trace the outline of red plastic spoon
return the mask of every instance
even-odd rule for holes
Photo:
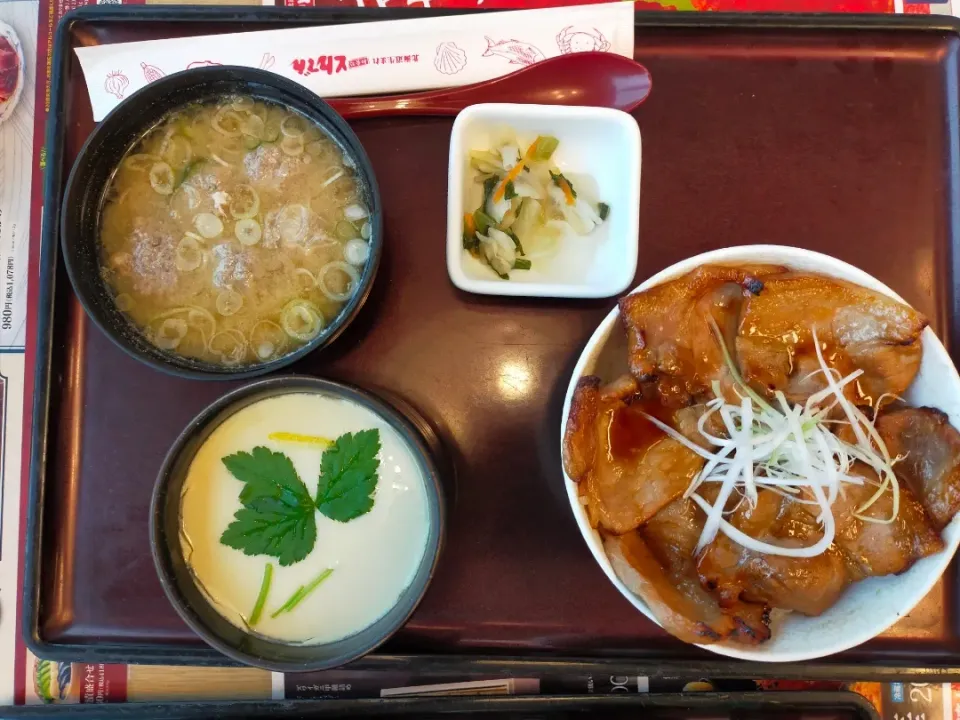
[[[647,68],[631,59],[607,52],[584,52],[563,55],[544,60],[507,75],[484,82],[458,87],[405,95],[335,98],[327,101],[345,118],[406,115],[455,115],[469,105],[488,102],[610,107],[630,112],[645,100],[650,92],[652,81]]]

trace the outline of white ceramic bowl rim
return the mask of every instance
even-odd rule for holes
[[[848,587],[839,602],[815,619],[792,613],[774,621],[772,640],[755,647],[726,642],[698,646],[726,656],[753,661],[794,662],[824,657],[856,646],[879,635],[912,610],[934,586],[949,564],[960,543],[960,516],[956,516],[943,531],[944,551],[919,561],[904,574],[865,580]],[[904,302],[897,293],[866,272],[833,257],[804,249],[772,245],[752,245],[715,250],[688,258],[661,271],[639,285],[631,293],[642,291],[683,275],[704,264],[772,263],[846,280],[877,291]],[[922,337],[924,353],[920,371],[907,394],[908,398],[922,388],[935,387],[926,403],[944,410],[954,427],[960,426],[960,377],[943,345],[931,329],[927,327]],[[577,485],[564,473],[566,490],[577,523],[594,557],[610,580],[631,604],[653,621],[658,622],[645,603],[620,580],[605,552],[598,532],[593,528],[578,495]],[[590,337],[574,369],[565,398],[560,433],[564,436],[572,395],[580,378],[591,373],[608,340],[619,325],[619,309],[614,307]]]

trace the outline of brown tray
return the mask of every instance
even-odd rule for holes
[[[608,582],[586,548],[570,514],[560,467],[559,428],[562,399],[578,352],[614,301],[542,301],[474,296],[457,291],[447,277],[444,256],[449,119],[367,120],[353,124],[373,163],[381,187],[386,230],[384,258],[370,300],[341,339],[292,368],[398,395],[431,419],[457,467],[449,481],[449,534],[437,575],[415,616],[369,665],[416,661],[427,671],[453,653],[475,668],[477,656],[542,655],[605,659],[598,667],[680,673],[875,676],[925,667],[960,676],[960,642],[954,610],[958,579],[955,565],[920,606],[883,637],[815,666],[752,666],[725,660],[673,639],[630,606]],[[957,114],[959,26],[951,20],[873,17],[771,17],[638,13],[635,55],[656,78],[652,97],[636,112],[644,142],[638,282],[686,256],[729,245],[760,243],[795,245],[833,254],[874,274],[926,314],[949,348],[956,347],[959,133]],[[86,320],[59,265],[56,216],[66,173],[93,124],[84,82],[72,48],[82,44],[408,16],[392,11],[98,7],[72,12],[58,28],[48,143],[48,169],[41,278],[24,635],[36,655],[68,659],[209,663],[223,661],[183,624],[164,597],[151,560],[147,532],[148,504],[156,473],[170,443],[195,413],[234,385],[180,379],[157,373],[124,354]]]
[[[579,720],[632,720],[641,717],[647,720],[879,720],[879,713],[865,698],[851,692],[764,692],[645,694],[594,696],[414,698],[392,699],[320,699],[281,703],[266,701],[232,701],[181,703],[149,703],[90,705],[41,705],[0,708],[6,720],[189,720],[278,720],[376,717],[388,719],[445,720],[453,715],[464,720],[564,720],[575,717]]]

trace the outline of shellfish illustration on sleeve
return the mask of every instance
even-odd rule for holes
[[[148,64],[141,61],[140,65],[143,71],[145,80],[149,83],[156,81],[165,76],[165,73],[159,68],[153,65]]]
[[[109,93],[117,97],[117,99],[123,99],[125,91],[129,85],[129,80],[120,70],[108,72],[104,85],[104,90]]]
[[[527,66],[546,59],[542,51],[532,44],[520,40],[512,39],[496,41],[485,35],[487,47],[483,53],[482,57],[493,57],[497,56],[507,59],[510,64]]]
[[[467,63],[467,57],[466,52],[455,43],[456,42],[442,42],[437,46],[434,61],[434,66],[438,72],[448,75],[456,74],[463,70]]]
[[[564,28],[557,36],[557,44],[562,54],[596,51],[600,52],[609,50],[610,44],[603,34],[596,28],[586,30],[578,29],[571,25]]]

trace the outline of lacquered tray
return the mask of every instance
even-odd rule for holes
[[[3,718],[38,720],[196,720],[253,720],[259,718],[266,720],[375,717],[438,720],[449,717],[497,720],[548,720],[580,719],[631,720],[640,716],[646,720],[845,720],[879,720],[879,715],[865,698],[851,692],[752,692],[708,693],[685,694],[647,694],[595,696],[432,698],[268,702],[260,701],[181,703],[151,703],[56,706],[47,705],[0,708]]]
[[[365,120],[354,124],[380,179],[386,232],[383,262],[370,299],[355,322],[331,348],[303,359],[293,370],[387,391],[412,404],[433,423],[457,470],[448,479],[449,533],[438,571],[419,611],[368,666],[414,662],[427,674],[433,668],[521,672],[571,657],[628,674],[878,677],[923,668],[960,678],[960,636],[954,611],[958,580],[955,566],[916,610],[880,639],[817,664],[780,667],[734,663],[675,640],[634,610],[603,576],[578,533],[564,492],[559,449],[560,408],[570,373],[584,342],[614,301],[541,301],[472,296],[456,290],[447,278],[444,256],[446,180],[450,119]],[[883,17],[766,17],[641,13],[636,16],[636,55],[655,77],[653,95],[637,112],[644,147],[638,282],[683,257],[729,245],[773,242],[831,253],[874,274],[925,313],[950,349],[957,346],[958,193],[960,130],[957,117],[959,26],[951,20]],[[217,663],[223,661],[182,624],[162,593],[148,550],[147,512],[155,474],[170,443],[194,414],[233,385],[169,378],[133,361],[87,322],[57,261],[57,217],[65,174],[93,125],[86,91],[72,48],[80,44],[407,16],[393,11],[98,7],[71,12],[56,35],[41,276],[24,634],[33,652],[51,658],[149,662]]]

